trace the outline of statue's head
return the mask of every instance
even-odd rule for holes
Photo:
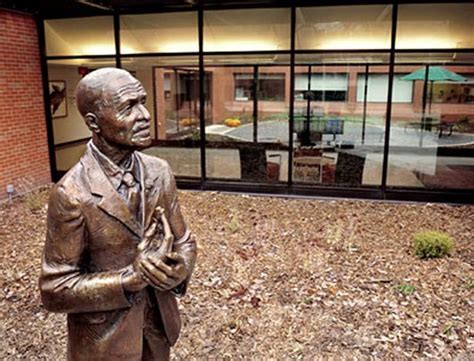
[[[79,112],[84,118],[89,129],[93,132],[93,136],[101,138],[109,144],[118,148],[139,149],[151,145],[150,122],[150,115],[145,106],[146,93],[141,83],[128,72],[124,70],[115,68],[101,68],[86,75],[79,83],[76,89],[76,99]]]

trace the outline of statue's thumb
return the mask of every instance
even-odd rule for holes
[[[173,242],[174,238],[173,234],[172,234],[170,225],[164,213],[161,216],[162,223],[163,225],[164,235],[162,245],[160,246],[160,250],[165,254],[166,254],[172,251]]]

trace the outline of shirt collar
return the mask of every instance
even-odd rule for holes
[[[90,141],[88,145],[89,148],[107,177],[112,184],[115,189],[117,189],[121,186],[125,172],[130,172],[134,177],[136,182],[139,182],[139,172],[136,159],[135,153],[132,153],[131,158],[130,164],[125,168],[121,168],[116,164],[108,157],[104,154]]]

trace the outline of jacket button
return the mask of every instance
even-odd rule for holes
[[[135,298],[136,303],[141,303],[143,300],[143,296],[139,295]]]

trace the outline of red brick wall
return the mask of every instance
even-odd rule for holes
[[[0,10],[0,65],[0,200],[6,198],[6,184],[14,184],[16,191],[25,191],[47,183],[51,181],[49,163],[47,136],[44,109],[40,60],[37,32],[35,22],[32,16]]]

